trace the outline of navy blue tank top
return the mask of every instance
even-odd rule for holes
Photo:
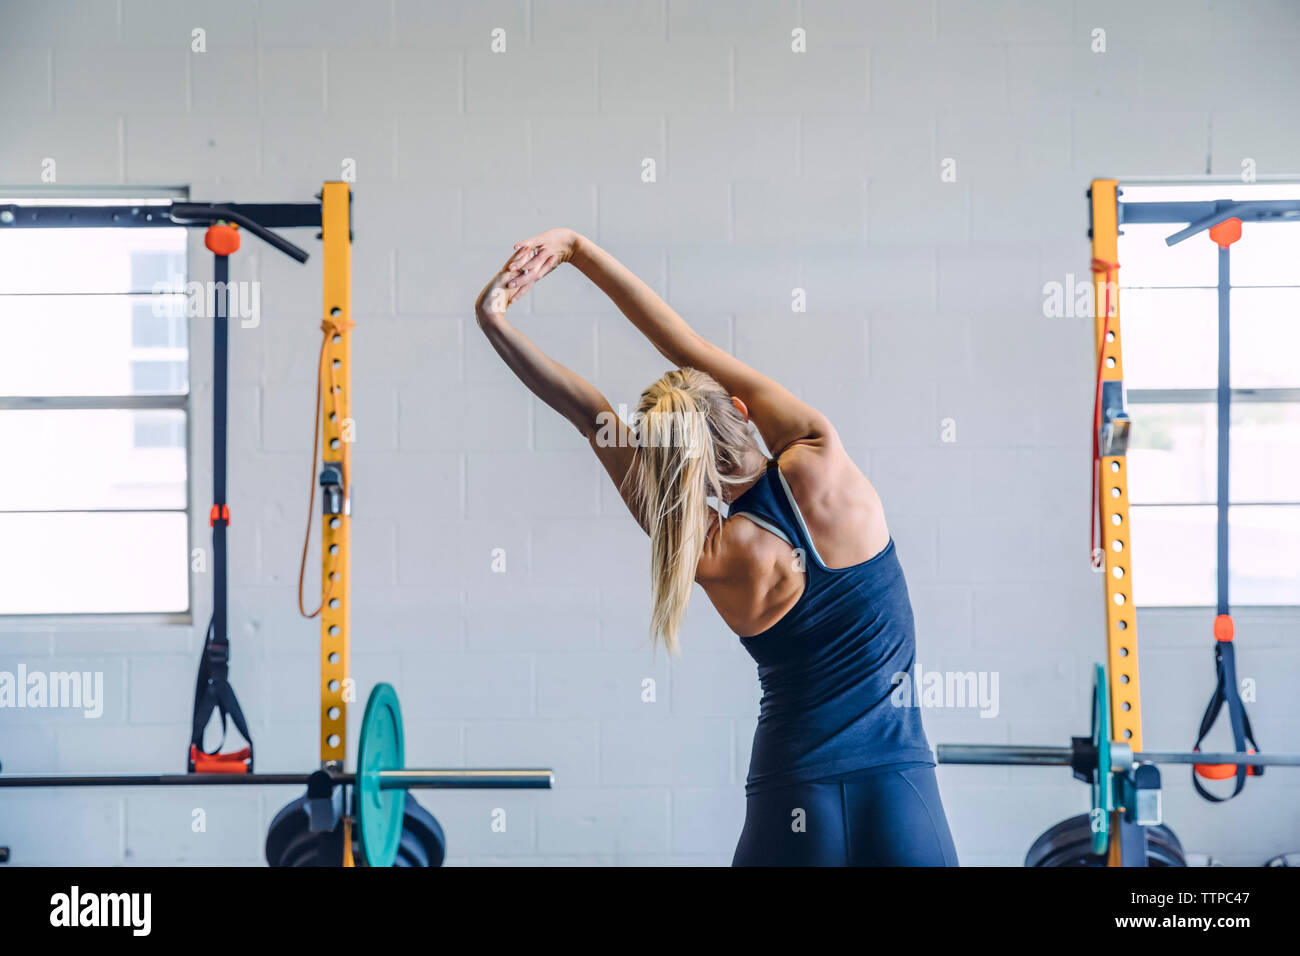
[[[740,639],[757,664],[762,694],[745,793],[901,763],[934,763],[917,706],[897,706],[893,694],[900,674],[908,674],[909,687],[914,678],[915,642],[914,619],[905,580],[892,537],[884,550],[861,564],[832,570],[822,562],[785,478],[773,460],[758,481],[730,504],[729,517],[743,515],[801,551],[806,574],[804,591],[795,605],[774,625],[757,635]]]

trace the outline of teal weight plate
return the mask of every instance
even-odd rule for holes
[[[401,838],[406,795],[404,790],[381,790],[379,783],[379,771],[401,769],[404,765],[404,747],[402,723],[398,697],[393,687],[385,682],[374,687],[368,699],[361,728],[354,799],[356,820],[366,865],[378,867],[392,866],[396,858]]]
[[[1110,712],[1109,708],[1108,687],[1104,665],[1097,663],[1094,667],[1094,690],[1092,720],[1092,740],[1097,756],[1097,765],[1091,789],[1092,805],[1090,813],[1092,850],[1094,854],[1105,854],[1109,849],[1111,813],[1114,809],[1114,789],[1111,764]]]

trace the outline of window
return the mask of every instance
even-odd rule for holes
[[[187,279],[185,228],[0,228],[0,542],[0,615],[95,614],[187,615],[189,610],[188,460],[189,356],[184,290]],[[2,198],[0,202],[25,205],[166,204],[169,199],[105,198]]]
[[[1300,216],[1264,222],[1244,221],[1241,238],[1228,247],[1229,283],[1220,291],[1219,248],[1204,231],[1170,247],[1164,241],[1188,222],[1124,222],[1119,240],[1124,377],[1132,431],[1127,458],[1134,545],[1134,599],[1141,606],[1215,606],[1219,516],[1227,517],[1228,598],[1233,605],[1300,605]],[[1120,204],[1300,199],[1300,185],[1221,184],[1205,186],[1123,186]],[[1222,393],[1230,399],[1227,440],[1220,444],[1219,400]],[[1226,382],[1220,383],[1221,304],[1227,342]],[[1218,501],[1220,464],[1227,468],[1228,499]]]

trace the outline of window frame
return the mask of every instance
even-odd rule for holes
[[[1230,562],[1231,534],[1229,516],[1234,505],[1227,474],[1231,460],[1231,408],[1238,404],[1300,404],[1300,387],[1231,387],[1231,301],[1233,289],[1259,288],[1255,286],[1234,286],[1231,282],[1231,245],[1219,250],[1213,282],[1192,286],[1136,286],[1132,289],[1214,289],[1216,293],[1216,387],[1124,389],[1124,406],[1159,405],[1205,405],[1217,407],[1215,450],[1216,491],[1214,500],[1203,502],[1132,502],[1131,508],[1188,507],[1214,507],[1216,519],[1216,563],[1230,569],[1224,577],[1227,594],[1216,593],[1216,600],[1208,604],[1137,604],[1139,611],[1203,611],[1220,605],[1257,611],[1300,612],[1300,602],[1261,604],[1232,603]],[[1124,201],[1123,188],[1221,187],[1225,192],[1250,187],[1284,186],[1300,190],[1300,182],[1288,179],[1244,183],[1238,179],[1180,181],[1133,179],[1119,182],[1117,194],[1117,222],[1120,238],[1125,224],[1155,224],[1171,226],[1170,236],[1187,232],[1196,219],[1229,203],[1248,204],[1261,210],[1258,216],[1241,215],[1243,222],[1262,222],[1282,218],[1289,224],[1300,225],[1300,199],[1188,199]],[[1237,506],[1275,506],[1300,507],[1299,499],[1293,501],[1237,502]],[[1200,230],[1182,240],[1191,242],[1200,236]],[[1216,567],[1216,591],[1220,575]],[[1126,286],[1118,284],[1121,296]],[[1226,362],[1223,346],[1228,345]]]
[[[96,611],[90,612],[0,613],[0,632],[29,630],[33,626],[90,626],[107,624],[129,626],[192,626],[194,619],[194,575],[189,566],[195,548],[194,406],[195,381],[194,342],[192,334],[187,337],[187,388],[183,394],[97,395],[82,396],[0,396],[0,411],[43,410],[158,410],[181,411],[184,416],[186,473],[184,508],[114,508],[24,509],[24,513],[67,513],[90,514],[134,512],[151,513],[184,513],[186,521],[186,608],[181,611]],[[187,187],[111,186],[0,186],[0,194],[12,201],[37,204],[47,201],[98,203],[144,201],[165,203],[189,201],[190,195]],[[188,228],[177,225],[186,230],[185,279],[188,283],[191,269]],[[141,294],[139,289],[127,293],[102,293],[106,295]]]

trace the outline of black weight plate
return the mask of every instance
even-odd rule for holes
[[[342,822],[330,833],[310,832],[306,795],[285,806],[277,813],[268,830],[265,852],[268,865],[292,867],[303,866],[340,866],[342,861]]]
[[[341,864],[342,854],[341,829],[327,833],[305,831],[295,838],[285,849],[282,865],[297,867],[336,867]]]
[[[434,816],[408,792],[403,819],[403,830],[417,836],[427,855],[427,867],[442,867],[446,853],[446,840],[443,830]]]
[[[306,811],[306,796],[294,800],[279,810],[269,826],[265,843],[265,858],[269,866],[283,866],[285,847],[299,834],[307,831],[309,822]]]
[[[1091,831],[1088,814],[1081,814],[1056,824],[1043,833],[1034,843],[1026,855],[1025,865],[1032,867],[1103,867],[1106,862],[1105,856],[1091,853]],[[1149,867],[1181,867],[1186,865],[1180,841],[1167,826],[1161,825],[1145,828]]]
[[[1185,855],[1181,843],[1173,832],[1164,824],[1147,828],[1148,840],[1148,853],[1155,845],[1167,848],[1172,856],[1177,857],[1181,862],[1170,865],[1185,866]]]
[[[293,800],[278,811],[269,828],[265,848],[267,863],[272,866],[339,866],[342,858],[342,823],[332,833],[313,833],[308,829],[307,796]],[[442,828],[434,816],[408,792],[404,807],[403,828],[394,865],[422,868],[441,865],[445,857],[445,839]],[[360,863],[363,859],[360,844],[354,828],[353,850],[355,859]]]
[[[397,856],[397,861],[394,865],[427,867],[427,858],[418,840],[412,835],[404,832],[399,844]]]
[[[400,840],[398,851],[398,862],[394,865],[402,865],[425,868],[429,866],[429,859],[427,851],[423,843],[413,831],[404,830]]]

